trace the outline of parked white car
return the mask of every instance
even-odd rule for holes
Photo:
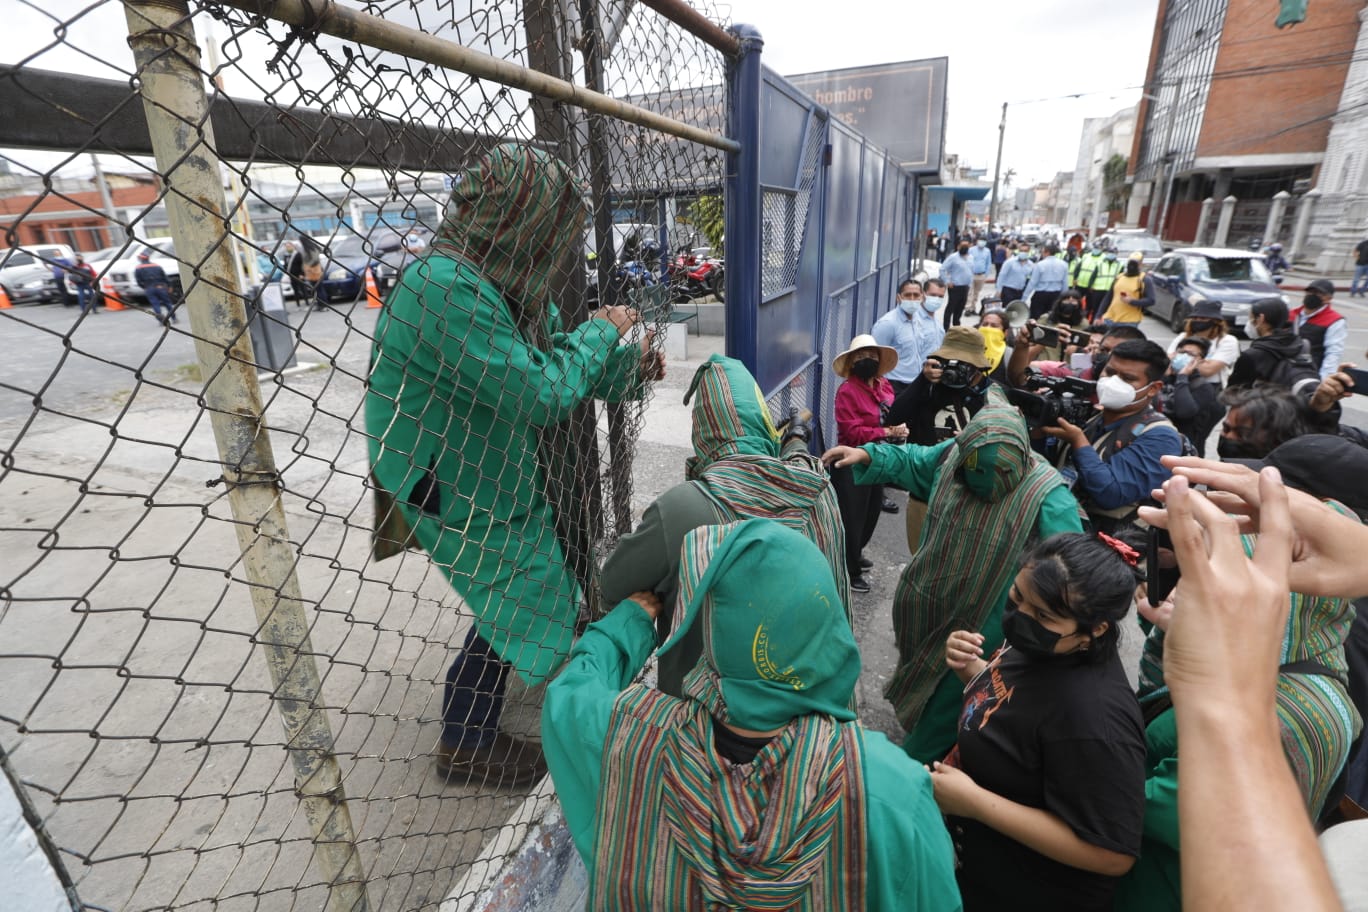
[[[146,249],[152,252],[151,261],[162,267],[170,281],[173,296],[179,298],[181,294],[180,271],[180,262],[175,258],[174,243],[171,238],[157,238],[146,242],[135,240],[125,244],[94,252],[85,256],[86,262],[94,268],[101,284],[107,279],[121,298],[145,299],[145,294],[135,281],[134,272],[138,264],[137,256]]]
[[[64,294],[53,273],[54,260],[72,256],[72,250],[64,245],[43,245],[12,248],[0,257],[0,284],[12,304],[49,303],[63,300]]]

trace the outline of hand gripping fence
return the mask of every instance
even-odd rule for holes
[[[509,822],[533,786],[500,775],[524,761],[506,746],[536,740],[540,684],[561,662],[574,629],[601,612],[596,566],[631,521],[634,483],[654,491],[671,482],[633,474],[658,333],[684,331],[691,305],[676,258],[722,259],[725,155],[738,145],[723,135],[726,63],[738,46],[713,9],[667,0],[388,0],[350,4],[334,0],[100,0],[84,6],[25,2],[9,14],[9,53],[0,64],[0,178],[0,305],[0,468],[0,757],[73,908],[120,910],[437,909],[457,902],[483,846]],[[622,341],[591,314],[617,304],[639,308],[644,321]],[[491,211],[483,200],[525,178],[518,204]],[[528,160],[535,169],[493,173],[490,163]],[[551,173],[566,174],[573,195],[551,194]]]

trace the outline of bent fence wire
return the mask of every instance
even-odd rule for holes
[[[501,728],[536,738],[537,687],[565,650],[567,626],[598,610],[594,568],[630,516],[630,466],[647,387],[636,378],[637,349],[610,351],[594,332],[569,341],[550,333],[551,300],[570,330],[602,303],[649,303],[647,323],[667,324],[668,301],[651,274],[610,269],[622,247],[639,259],[720,243],[725,55],[639,3],[553,0],[384,0],[355,6],[290,0],[96,2],[10,5],[0,85],[0,221],[6,236],[0,278],[19,304],[0,313],[0,757],[21,786],[83,909],[436,909],[528,792],[484,774],[448,780],[434,772],[448,665],[474,629],[513,663]],[[540,151],[584,187],[587,207],[569,206],[551,232],[521,225],[495,249],[470,250],[471,210],[443,226],[448,197],[474,163],[504,142]],[[156,273],[135,272],[145,249],[180,305],[164,322]],[[378,511],[407,521],[418,541],[373,535]],[[10,277],[28,257],[41,267],[11,289]],[[476,265],[493,286],[454,266],[453,256]],[[584,366],[591,341],[606,372]],[[69,248],[84,254],[94,278],[75,265]]]

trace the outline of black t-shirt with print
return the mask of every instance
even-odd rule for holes
[[[1139,855],[1144,812],[1145,750],[1141,712],[1118,657],[1093,664],[1078,655],[1037,661],[1009,647],[966,687],[964,707],[959,721],[956,763],[979,785],[1016,803],[1044,809],[1065,821],[1083,841],[1126,855]],[[1053,861],[993,829],[966,819],[951,816],[947,821],[962,862],[958,875],[966,911],[1048,909],[1109,910],[1117,878],[1088,872]]]

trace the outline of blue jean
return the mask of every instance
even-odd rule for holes
[[[88,310],[87,304],[90,303],[93,308],[94,291],[93,287],[86,285],[78,285],[76,288],[77,302],[83,313]]]
[[[467,634],[462,652],[458,654],[447,672],[443,708],[443,727],[442,743],[444,747],[468,749],[487,746],[493,742],[502,710],[507,674],[511,666],[496,655],[490,644],[480,637],[473,625]]]
[[[174,305],[168,287],[164,285],[154,285],[144,289],[149,302],[158,318],[162,318],[162,308],[165,307],[167,318],[174,318]]]
[[[1358,265],[1355,268],[1350,290],[1351,295],[1355,294],[1368,293],[1368,265]]]

